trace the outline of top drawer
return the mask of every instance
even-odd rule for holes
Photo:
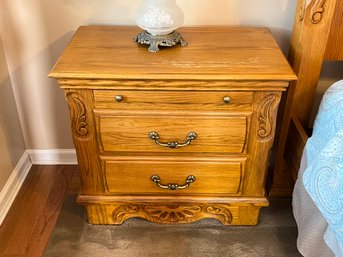
[[[250,111],[253,99],[253,92],[242,92],[220,91],[149,91],[138,91],[104,90],[94,90],[95,108],[102,109],[133,110],[168,110],[217,111]]]

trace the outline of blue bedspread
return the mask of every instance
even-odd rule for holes
[[[325,233],[324,239],[328,245],[337,256],[343,257],[343,80],[332,85],[326,92],[323,98],[316,118],[312,137],[308,141],[304,150],[308,161],[304,172],[303,179],[304,186],[314,202],[328,223],[328,227]]]

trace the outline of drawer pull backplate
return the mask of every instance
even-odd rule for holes
[[[173,142],[168,142],[164,143],[159,141],[159,137],[160,139],[158,132],[152,131],[148,133],[148,135],[150,139],[154,140],[156,144],[160,145],[161,146],[171,148],[173,149],[186,146],[191,144],[191,142],[197,138],[197,133],[193,132],[188,133],[186,140],[184,143],[179,143],[175,141]]]
[[[184,189],[190,186],[190,184],[194,182],[196,179],[196,177],[192,175],[187,176],[186,181],[185,179],[185,184],[183,185],[174,184],[170,183],[166,185],[161,184],[160,182],[161,180],[159,176],[157,175],[152,175],[151,178],[152,181],[156,183],[157,186],[164,189],[173,190]]]

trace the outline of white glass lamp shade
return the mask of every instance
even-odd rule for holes
[[[182,10],[176,4],[175,0],[143,0],[143,2],[136,14],[136,22],[138,26],[153,35],[166,35],[171,33],[182,25],[184,21],[184,15]]]

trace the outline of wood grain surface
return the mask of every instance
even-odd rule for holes
[[[109,193],[125,195],[150,195],[148,194],[161,195],[211,195],[216,194],[221,196],[230,195],[235,195],[239,193],[244,179],[245,164],[244,159],[235,161],[230,159],[220,162],[216,162],[204,160],[200,162],[195,162],[191,160],[178,158],[172,161],[158,161],[154,160],[146,161],[114,161],[108,160],[104,162],[104,168],[106,183]],[[163,189],[157,186],[151,179],[151,175],[158,175],[161,179],[160,183],[165,185],[172,184],[176,184],[181,185],[185,184],[186,176],[193,175],[196,179],[188,188],[177,190],[173,190]]]
[[[136,79],[178,79],[193,80],[206,79],[245,80],[291,80],[296,78],[287,61],[280,50],[276,42],[267,28],[218,27],[184,28],[179,30],[190,44],[185,47],[177,46],[162,50],[156,54],[148,52],[147,47],[138,44],[132,40],[140,30],[135,27],[88,26],[79,28],[74,37],[49,75],[56,78],[121,79],[127,80]]]
[[[251,110],[253,99],[253,92],[219,91],[175,91],[165,90],[161,91],[143,90],[128,91],[120,90],[94,90],[95,108],[98,109],[107,109],[119,111],[126,110],[154,110],[159,109],[157,110],[180,111],[185,111],[185,106],[193,112],[195,111],[208,112],[229,112],[233,111],[242,112],[251,112]],[[115,101],[116,96],[120,96],[124,99],[120,102]],[[224,97],[229,97],[231,102],[227,103],[224,102]]]
[[[157,152],[170,153],[175,152],[179,153],[186,152],[198,152],[200,153],[207,152],[243,153],[248,138],[249,124],[249,117],[229,115],[224,116],[214,115],[210,116],[192,115],[170,115],[164,112],[160,113],[152,112],[141,112],[139,116],[127,112],[126,115],[117,115],[101,114],[97,120],[99,128],[100,144],[105,152],[123,151],[134,152]],[[163,143],[172,142],[177,142],[181,144],[187,141],[187,135],[192,132],[198,133],[196,139],[192,140],[190,144],[186,146],[174,149],[161,146],[147,136],[152,132],[157,132],[159,135],[159,142]]]

